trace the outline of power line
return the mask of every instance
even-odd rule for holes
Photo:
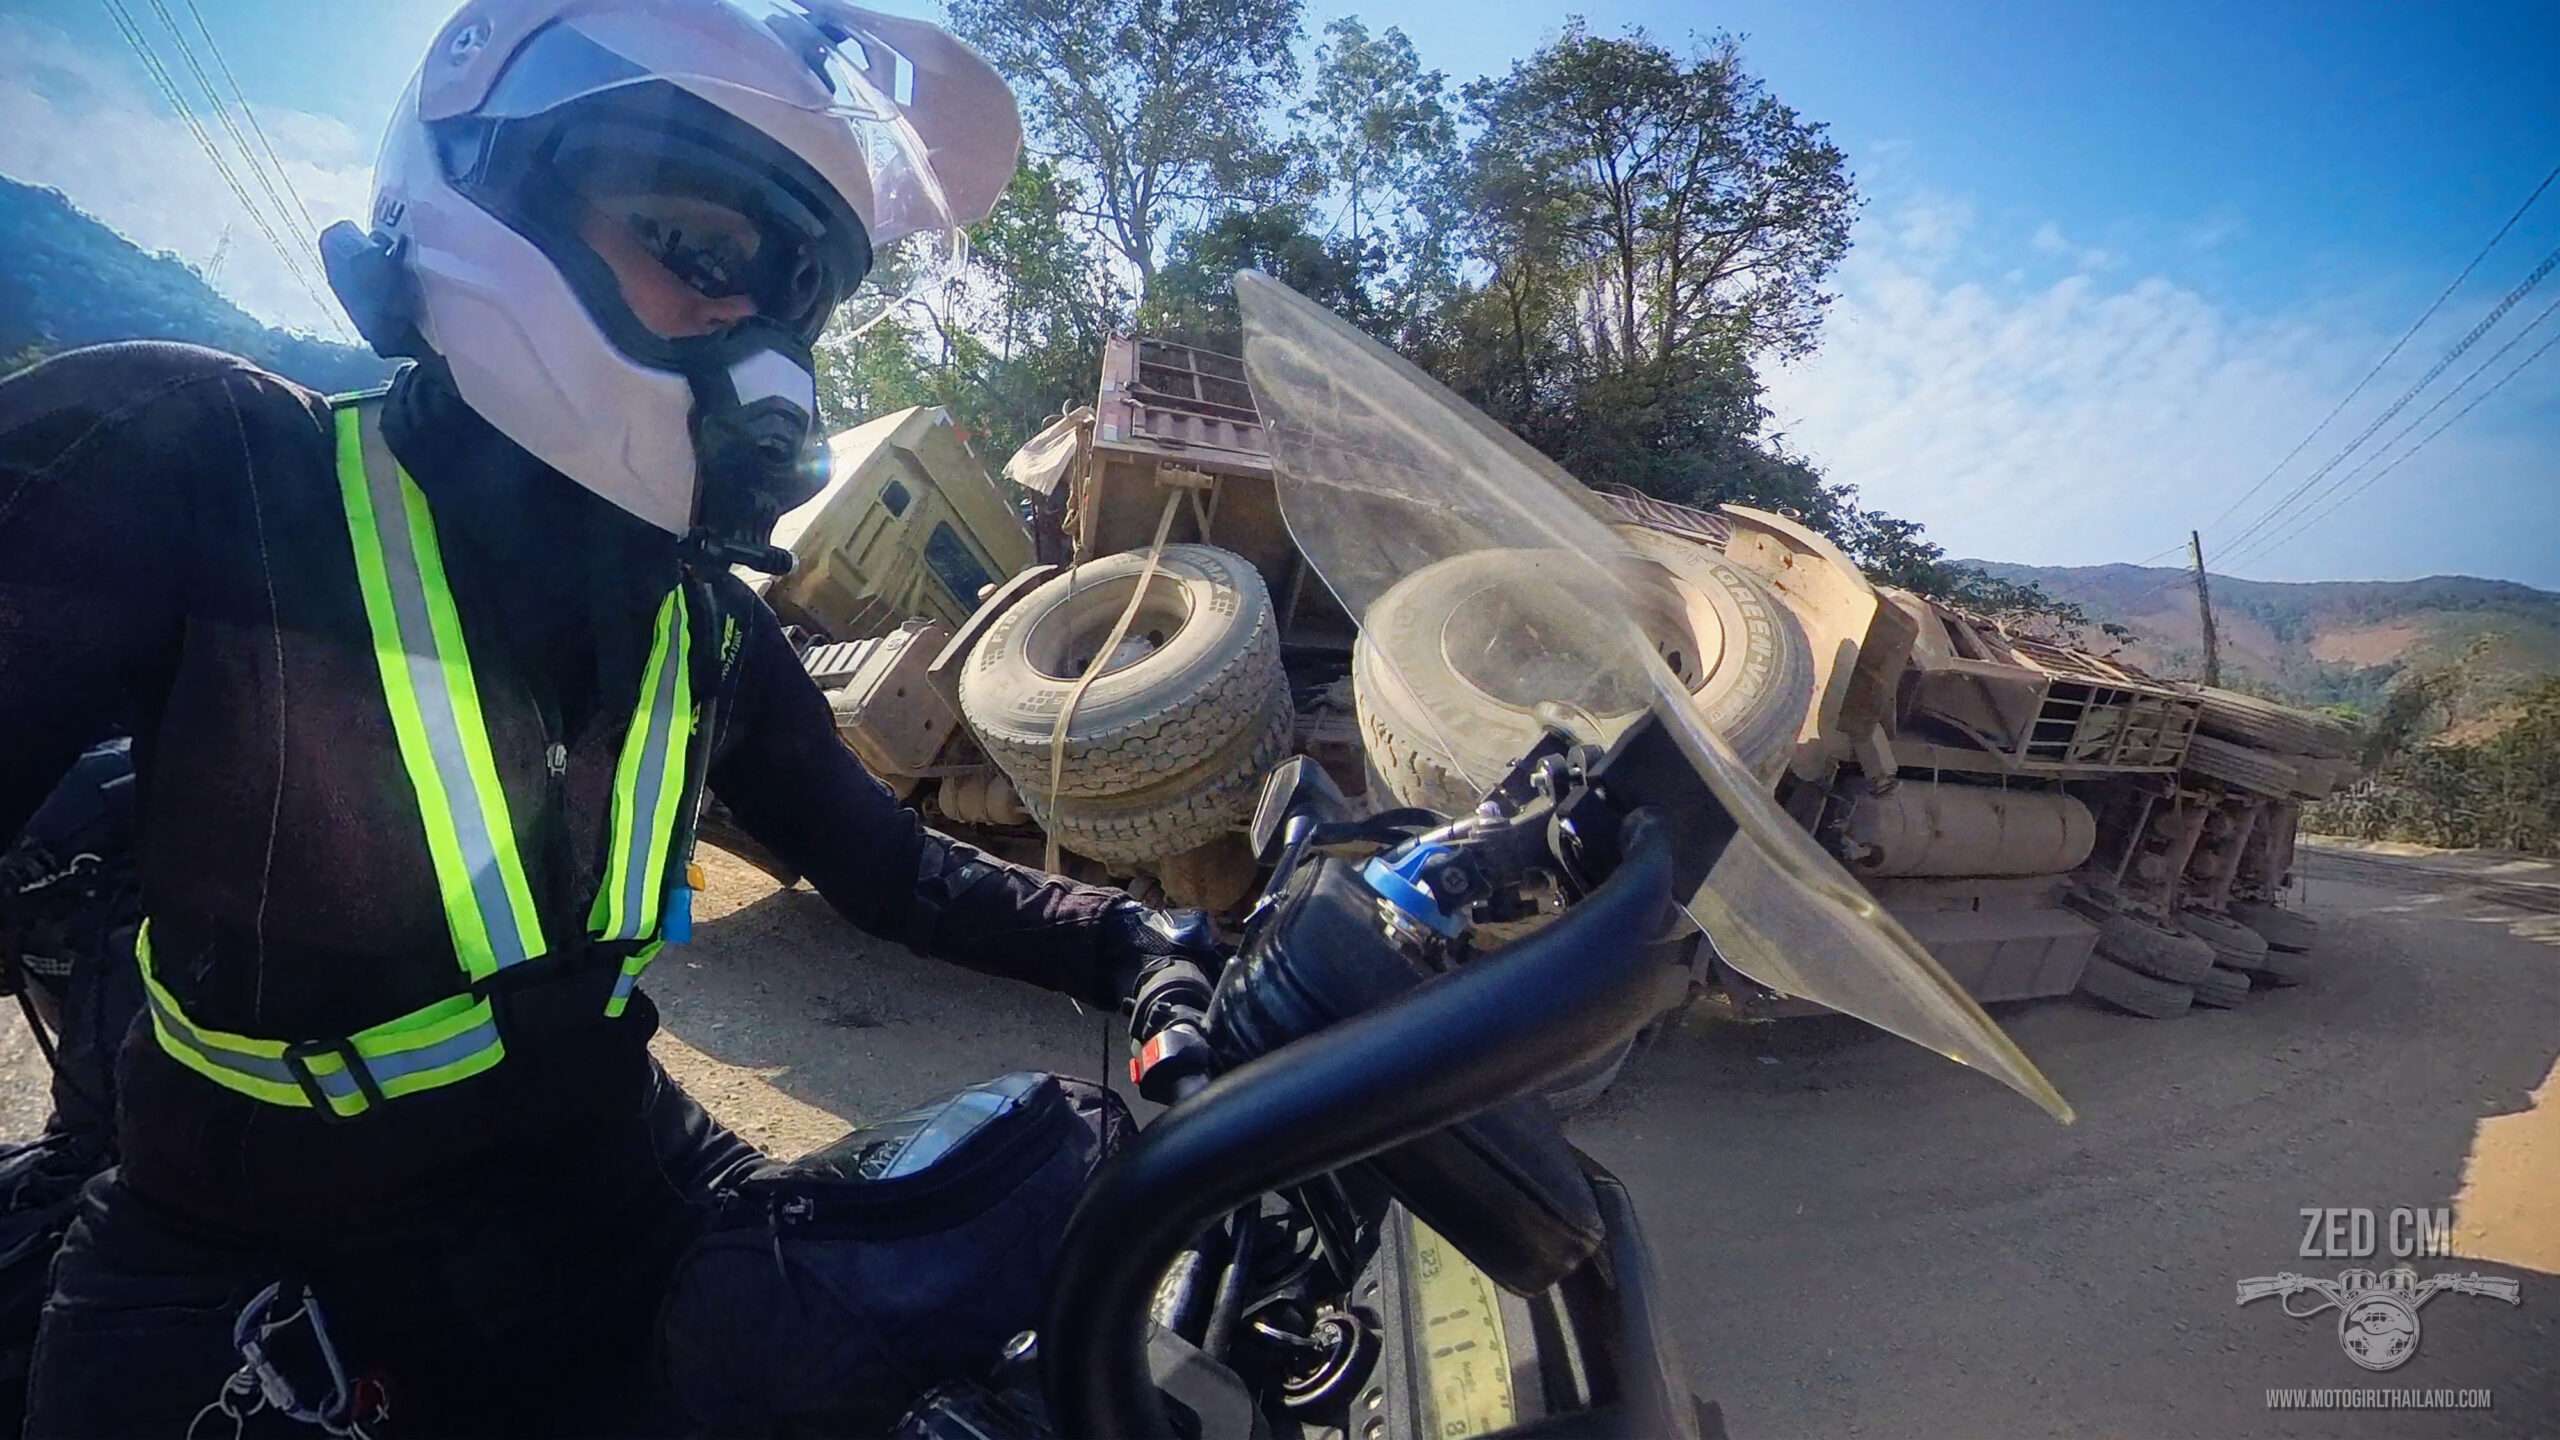
[[[284,187],[308,232],[316,233],[319,228],[286,171],[279,155],[265,132],[233,71],[222,54],[195,0],[185,0],[186,6],[204,39],[205,45],[227,83],[239,109],[259,141],[276,178]]]
[[[143,32],[118,0],[100,0],[126,42],[142,62],[145,70],[197,141],[219,175],[259,231],[284,263],[288,273],[324,315],[337,324],[335,313],[318,294],[255,203],[150,46]]]
[[[2307,492],[2375,434],[2463,354],[2560,263],[2560,249],[2555,249],[2420,377],[2332,457],[2236,535],[2223,542],[2226,551],[2259,534],[2276,521]]]
[[[2560,343],[2560,334],[2555,334],[2417,443],[2354,489],[2341,496],[2327,507],[2294,526],[2283,538],[2287,540],[2299,535],[2337,511],[2422,450],[2430,443]]]
[[[292,217],[276,183],[279,177],[271,175],[232,116],[228,106],[163,0],[148,0],[166,28],[188,70],[192,74],[241,161],[271,205],[276,226],[289,233],[293,228]],[[285,249],[284,258],[306,291],[319,301],[314,274],[307,258],[297,249]],[[322,312],[344,336],[345,328],[323,301]]]
[[[2555,166],[2415,321],[2316,426],[2204,529],[2217,529],[2243,507],[2335,420],[2442,306],[2560,175],[2560,166]],[[2178,547],[2174,545],[2162,554],[2174,553]]]
[[[2385,456],[2543,325],[2556,312],[2560,312],[2560,299],[2555,299],[2458,383],[2441,394],[2429,407],[2376,449],[2369,450],[2355,467],[2337,476],[2322,491],[2305,501],[2305,509],[2322,504]],[[2281,537],[2271,531],[2245,548],[2251,556],[2262,555],[2304,527],[2289,527]]]

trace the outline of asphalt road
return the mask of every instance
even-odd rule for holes
[[[1978,1076],[1849,1022],[1679,1026],[1637,1060],[1616,1092],[1575,1124],[1577,1138],[1630,1182],[1665,1270],[1671,1319],[1701,1391],[1722,1403],[1735,1436],[2383,1436],[2560,1434],[2560,868],[2459,856],[2400,858],[2321,851],[2308,859],[2307,909],[2323,923],[2319,978],[2229,1012],[2147,1023],[2067,1000],[2006,1008],[2001,1018],[2080,1110],[2067,1129]],[[1091,1074],[1106,1065],[1104,1019],[1047,995],[917,959],[854,934],[808,891],[778,892],[754,872],[717,856],[704,924],[650,976],[670,1021],[660,1046],[671,1068],[753,1139],[789,1151],[827,1140],[844,1125],[1004,1069],[1033,1066]],[[2235,1305],[2235,1281],[2290,1270],[2321,1277],[2390,1264],[2388,1214],[2396,1207],[2453,1212],[2456,1258],[2412,1260],[2422,1277],[2445,1271],[2518,1277],[2520,1306],[2450,1293],[2427,1302],[2419,1353],[2387,1376],[2358,1370],[2339,1348],[2334,1315],[2288,1319],[2273,1300]],[[2487,1412],[2299,1413],[2269,1409],[2270,1388],[2379,1386],[2488,1388]],[[2304,1258],[2302,1210],[2369,1208],[2380,1218],[2378,1259]],[[18,1083],[0,1122],[23,1130],[40,1073],[12,1018],[0,1040]]]

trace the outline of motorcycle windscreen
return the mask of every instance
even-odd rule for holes
[[[1733,818],[1738,832],[1684,909],[1734,968],[1774,990],[1847,1013],[1988,1074],[2067,1122],[2072,1110],[2033,1063],[1927,951],[1795,823],[1714,730],[1633,618],[1648,598],[1599,497],[1488,417],[1324,309],[1270,278],[1248,271],[1238,276],[1248,378],[1272,446],[1281,510],[1297,546],[1351,615],[1359,617],[1399,582],[1426,568],[1485,551],[1523,552],[1482,560],[1518,577],[1478,603],[1500,607],[1464,657],[1474,684],[1520,696],[1533,690],[1601,722],[1650,707]],[[1437,762],[1481,792],[1503,778],[1499,769],[1446,736],[1424,734]]]

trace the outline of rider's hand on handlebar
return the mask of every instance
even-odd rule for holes
[[[1218,941],[1207,913],[1196,909],[1156,910],[1131,899],[1114,903],[1101,917],[1101,963],[1114,979],[1115,993],[1133,1001],[1152,978],[1170,962],[1184,962],[1202,981],[1201,1008],[1206,1006],[1206,986],[1224,967],[1227,951]]]
[[[1214,975],[1224,966],[1225,956],[1204,913],[1196,910],[1152,911],[1132,901],[1113,908],[1105,923],[1124,952],[1118,963],[1130,966],[1126,987],[1132,1049],[1131,1080],[1146,1097],[1167,1104],[1206,1081],[1211,1054],[1200,1028],[1212,998]]]

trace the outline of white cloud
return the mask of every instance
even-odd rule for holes
[[[217,287],[248,312],[271,323],[337,334],[322,311],[250,218],[182,120],[169,110],[137,58],[126,47],[84,48],[47,22],[26,15],[0,15],[0,174],[62,190],[78,206],[149,250],[167,250],[204,267],[229,226],[230,242]],[[316,227],[362,214],[370,188],[372,143],[332,117],[261,104],[256,115]],[[145,19],[145,32],[245,191],[264,208],[268,202],[167,38]],[[319,271],[314,233],[285,196],[289,223],[274,226],[277,240],[304,258],[317,287]],[[262,161],[266,154],[235,109],[234,122]]]
[[[2244,217],[2230,211],[2218,211],[2197,219],[2184,226],[2180,236],[2187,245],[2198,251],[2209,252],[2246,235],[2250,227]]]
[[[2053,221],[2046,221],[2039,225],[2030,238],[2031,247],[2042,253],[2064,256],[2084,272],[2108,269],[2116,262],[2113,254],[2105,249],[2078,245],[2065,235]]]
[[[1952,256],[1972,227],[1975,213],[1970,203],[1959,198],[1934,194],[1923,194],[1900,206],[1894,213],[1892,235],[1909,262],[1922,265],[1932,264]]]
[[[1774,425],[1797,447],[1880,507],[1921,521],[1952,553],[2051,565],[2136,561],[2183,542],[2189,527],[2206,526],[2209,551],[2353,436],[2482,312],[2447,310],[2346,413],[2218,533],[2212,524],[2346,393],[2396,333],[2392,309],[2360,315],[2339,304],[2252,317],[2166,275],[2119,280],[2081,272],[2039,288],[1950,254],[1944,228],[1912,224],[1907,210],[1862,227],[1817,357],[1769,376]],[[2550,423],[2560,402],[2560,363],[2542,364],[2301,540],[2240,563],[2238,574],[2288,579],[2468,572],[2560,587],[2560,465]],[[2438,382],[2450,385],[2502,343],[2517,316]],[[2435,397],[2434,388],[2380,434],[2388,438]],[[2077,252],[2057,227],[2034,249]]]

